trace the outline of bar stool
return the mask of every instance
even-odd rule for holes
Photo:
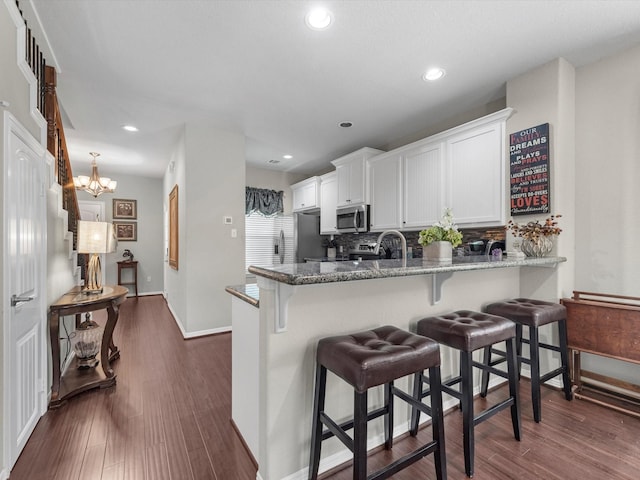
[[[474,472],[474,427],[505,408],[510,407],[514,436],[519,441],[521,427],[515,342],[516,329],[514,323],[506,318],[479,312],[463,310],[448,314],[424,318],[417,323],[417,333],[433,339],[442,344],[460,351],[460,375],[442,383],[442,392],[450,395],[460,400],[463,418],[463,441],[465,464],[465,471],[468,477],[472,477]],[[509,397],[474,416],[473,397],[473,367],[489,371],[509,379]],[[507,352],[508,374],[473,360],[472,353],[477,350],[506,340]],[[430,394],[430,390],[422,391],[422,383],[428,384],[431,391],[433,389],[431,378],[426,378],[422,374],[414,386],[414,398],[421,399]],[[418,428],[420,411],[412,409],[411,434],[416,435]],[[460,383],[458,389],[450,388]]]
[[[419,459],[433,453],[437,479],[446,479],[446,463],[442,404],[440,385],[440,356],[438,343],[430,339],[390,326],[382,327],[353,334],[324,338],[318,341],[309,474],[309,480],[317,479],[321,449],[321,442],[334,436],[341,440],[353,453],[353,478],[359,480],[367,479],[367,421],[384,416],[385,447],[391,450],[393,441],[393,398],[397,397],[407,402],[415,408],[431,416],[432,420],[432,441],[388,465],[368,478],[386,479]],[[324,412],[327,369],[354,387],[354,419],[338,425]],[[393,381],[409,374],[416,374],[428,368],[432,382],[431,403],[430,407],[416,400],[412,396],[393,386]],[[384,384],[384,406],[368,412],[367,397],[368,389]],[[353,428],[353,439],[345,432]]]
[[[541,394],[540,385],[561,374],[562,374],[563,388],[566,400],[572,400],[571,385],[569,378],[566,324],[566,309],[564,305],[525,298],[518,298],[507,301],[492,303],[485,308],[485,312],[505,317],[516,323],[516,340],[518,360],[518,373],[520,377],[521,363],[530,364],[531,370],[531,389],[534,419],[538,424],[541,420]],[[561,361],[561,366],[543,375],[540,374],[540,347],[560,353]],[[559,335],[559,346],[539,342],[539,327],[551,323],[557,323]],[[486,348],[484,354],[484,364],[494,366],[504,361],[504,352],[496,349]],[[485,372],[482,379],[481,395],[486,396],[489,380],[489,372]],[[529,343],[529,359],[522,355],[522,343]],[[522,326],[528,327],[529,333],[529,339],[523,338]],[[500,359],[492,360],[492,354],[498,355]]]

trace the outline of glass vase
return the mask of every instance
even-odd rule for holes
[[[550,253],[553,247],[553,241],[551,236],[545,236],[543,235],[533,239],[522,238],[521,250],[526,256],[531,257],[543,257]]]

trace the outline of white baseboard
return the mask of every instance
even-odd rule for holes
[[[0,480],[5,480],[9,479],[9,472],[5,469],[4,469],[0,471]]]
[[[184,339],[188,339],[200,337],[210,335],[231,332],[232,328],[231,326],[228,326],[211,329],[192,332],[186,332],[181,321],[175,312],[172,308],[169,302],[167,300],[167,305],[174,318],[179,329]]]

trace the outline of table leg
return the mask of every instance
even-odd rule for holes
[[[60,370],[60,356],[59,325],[59,316],[58,312],[54,311],[50,313],[49,325],[52,354],[52,364],[53,372],[52,377],[51,398],[51,402],[56,402],[59,396],[61,371]]]
[[[108,316],[103,335],[101,350],[101,359],[103,371],[108,378],[113,378],[115,374],[110,364],[110,359],[112,356],[115,360],[119,354],[118,348],[114,345],[112,336],[118,320],[119,310],[116,300],[113,300],[107,308]]]

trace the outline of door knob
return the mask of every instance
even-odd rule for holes
[[[11,298],[11,306],[14,307],[19,303],[32,301],[35,297],[23,296],[23,297],[13,294]]]

